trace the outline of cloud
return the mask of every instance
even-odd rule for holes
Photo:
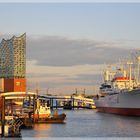
[[[28,78],[37,79],[32,81],[34,81],[38,80],[39,81],[48,81],[54,83],[56,82],[60,84],[61,83],[66,84],[66,80],[68,82],[74,82],[74,81],[78,82],[78,81],[77,81],[79,77],[83,77],[83,79],[84,81],[84,78],[89,78],[91,74],[92,75],[100,75],[101,73],[100,74],[101,65],[82,65],[62,67],[50,66],[46,66],[36,65],[38,64],[34,61],[27,61],[27,76]],[[81,80],[82,82],[82,79],[79,79],[79,83]],[[88,75],[85,75],[86,74]]]
[[[101,73],[99,71],[99,68],[100,70],[102,66],[103,68],[103,66],[99,64],[89,65],[88,64],[82,65],[66,66],[46,66],[38,65],[37,61],[33,60],[34,61],[30,60],[32,61],[27,61],[27,71],[28,73],[37,74],[47,74],[45,73],[50,74],[65,75],[69,76],[68,75],[72,76],[73,74],[73,76],[79,74],[83,74],[87,72],[88,70],[88,74],[95,73],[93,74],[97,74]]]
[[[114,42],[110,42],[89,40],[71,39],[54,36],[41,36],[35,38],[27,37],[27,59],[30,60],[36,60],[38,65],[57,66],[64,66],[83,65],[87,64],[91,65],[96,64],[101,64],[105,62],[108,63],[112,63],[119,60],[117,59],[129,53],[129,49],[124,48],[120,46],[121,44]]]
[[[35,90],[37,83],[39,86],[39,87],[47,89],[48,88],[54,89],[58,89],[59,87],[59,91],[61,88],[61,93],[72,93],[75,88],[81,89],[85,88],[87,91],[91,93],[91,91],[93,92],[93,91],[93,87],[100,84],[99,82],[101,79],[101,65],[85,65],[61,67],[51,66],[45,66],[37,65],[36,61],[27,61],[27,78],[28,84],[30,88]],[[90,90],[88,89],[92,89],[92,90]],[[51,91],[50,92],[51,94]]]
[[[103,69],[103,63],[113,63],[118,62],[119,58],[123,58],[127,56],[130,51],[130,47],[127,48],[125,42],[119,41],[114,41],[110,42],[104,41],[100,41],[81,39],[70,39],[62,37],[54,36],[41,36],[27,37],[27,75],[29,83],[35,86],[37,82],[41,87],[55,89],[59,90],[64,93],[67,88],[67,92],[73,92],[74,89],[78,87],[81,88],[85,88],[89,93],[93,93],[93,87],[96,86],[97,90],[102,80],[101,73]],[[122,46],[125,44],[124,49]]]

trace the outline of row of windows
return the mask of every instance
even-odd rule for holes
[[[5,40],[2,41],[0,45],[0,77],[2,74],[2,77],[6,76],[10,76],[15,77],[15,76],[24,77],[25,75],[25,53],[26,41],[25,43],[26,39],[25,36],[21,36],[21,38],[17,38],[15,37],[10,40],[5,41]]]

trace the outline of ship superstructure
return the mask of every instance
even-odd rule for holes
[[[118,114],[123,115],[140,116],[140,95],[139,78],[138,73],[139,75],[139,60],[137,63],[138,69],[135,71],[134,71],[132,66],[135,64],[133,62],[129,60],[127,63],[127,69],[117,69],[117,70],[114,74],[113,78],[111,79],[108,78],[108,75],[105,75],[105,80],[103,84],[101,85],[100,90],[99,99],[98,97],[95,101],[96,107],[97,108],[99,112],[104,112]],[[106,73],[104,74],[109,74],[109,71]],[[136,64],[135,67],[133,68],[136,68]],[[111,84],[108,84],[109,83]]]

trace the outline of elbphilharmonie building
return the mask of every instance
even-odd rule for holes
[[[0,44],[0,81],[0,91],[3,92],[23,91],[27,90],[26,89],[26,52],[26,35],[25,33],[19,37],[14,36],[10,39],[7,40],[3,39],[2,40]]]

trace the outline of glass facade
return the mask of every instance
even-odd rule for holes
[[[25,33],[19,37],[13,36],[11,39],[7,40],[3,39],[1,43],[0,44],[0,78],[25,78],[26,66],[26,35]]]

